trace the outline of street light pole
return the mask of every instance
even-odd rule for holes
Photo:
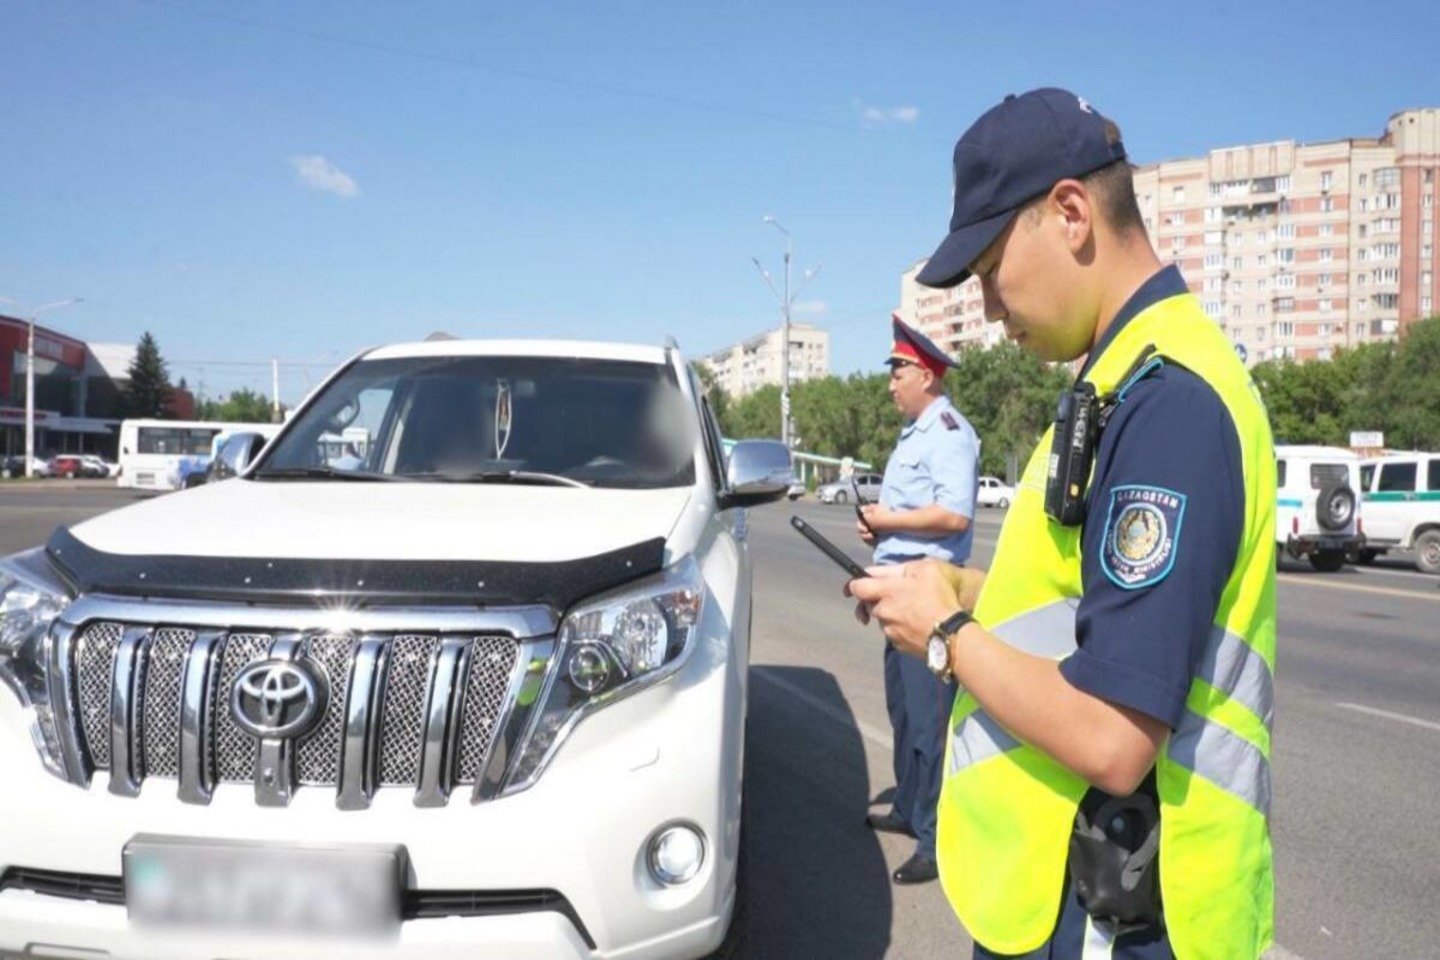
[[[793,295],[790,286],[793,249],[791,234],[772,215],[762,217],[762,222],[772,225],[785,236],[786,244],[783,260],[785,269],[783,294],[775,290],[769,276],[757,259],[752,258],[765,280],[780,301],[782,309],[781,384],[781,439],[788,450],[792,444],[792,433],[790,415],[790,346],[791,312],[794,297],[799,291],[819,270],[818,266],[806,271]]]
[[[56,309],[82,302],[82,298],[71,298],[43,305],[28,312],[28,327],[26,361],[25,467],[26,478],[33,478],[34,444],[34,339],[36,322],[39,315],[49,310]],[[7,298],[2,298],[10,302],[16,302]]]

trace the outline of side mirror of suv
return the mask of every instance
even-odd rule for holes
[[[237,476],[247,468],[266,441],[262,434],[251,432],[234,433],[224,440],[211,464],[209,480],[223,480]]]
[[[736,442],[729,455],[726,474],[726,491],[720,498],[719,509],[757,505],[778,500],[784,496],[789,487],[792,470],[791,456],[787,448],[780,442],[767,440],[747,440]]]

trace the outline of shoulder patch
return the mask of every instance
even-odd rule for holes
[[[953,431],[959,429],[959,423],[953,414],[948,411],[945,411],[940,414],[940,418],[947,430]]]
[[[1133,590],[1155,585],[1165,579],[1173,567],[1180,536],[1186,501],[1186,495],[1161,487],[1144,485],[1124,485],[1112,489],[1101,550],[1101,565],[1109,579],[1122,589]]]

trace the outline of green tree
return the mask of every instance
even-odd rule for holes
[[[261,394],[246,388],[239,388],[220,401],[207,401],[201,404],[197,414],[198,419],[208,421],[252,423],[262,423],[269,422],[271,418],[271,402]]]
[[[949,396],[954,404],[971,423],[981,440],[981,469],[983,473],[1006,477],[1011,460],[1020,469],[1053,418],[1058,397],[1073,382],[1068,368],[1062,365],[1054,366],[1042,362],[1013,343],[1003,342],[990,349],[967,349],[957,358],[958,368],[947,376]]]
[[[136,418],[173,418],[168,409],[168,402],[171,389],[166,365],[153,336],[148,331],[143,334],[137,346],[136,354],[128,369],[128,382],[125,390],[124,405],[126,416]]]
[[[726,418],[721,421],[722,431],[727,437],[735,439],[758,438],[778,439],[780,435],[780,391],[777,385],[768,385],[736,400],[728,408]]]
[[[1384,394],[1380,399],[1390,414],[1385,424],[1387,445],[1395,448],[1430,450],[1440,449],[1440,317],[1433,317],[1409,326],[1396,346],[1393,360],[1384,383]]]

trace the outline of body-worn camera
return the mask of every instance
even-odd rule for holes
[[[1064,526],[1080,525],[1085,515],[1085,498],[1099,431],[1100,400],[1092,383],[1082,381],[1060,396],[1055,419],[1055,426],[1049,462],[1045,498],[1045,511],[1050,518]]]
[[[1110,414],[1123,397],[1130,384],[1143,373],[1156,350],[1153,344],[1145,347],[1120,382],[1120,388],[1101,397],[1092,383],[1082,380],[1060,396],[1055,418],[1052,445],[1048,466],[1044,505],[1046,514],[1054,521],[1064,526],[1078,526],[1085,520],[1087,492],[1099,437]]]

